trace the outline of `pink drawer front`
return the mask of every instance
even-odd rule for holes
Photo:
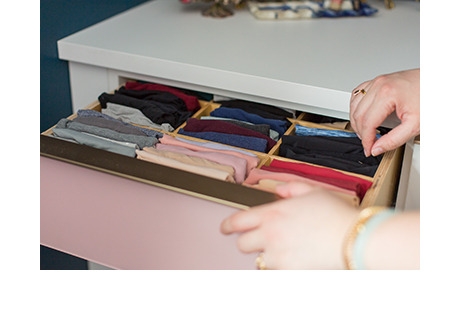
[[[236,235],[224,236],[219,231],[221,221],[238,209],[233,207],[125,178],[46,157],[41,156],[40,211],[40,244],[116,269],[255,269],[254,261],[257,254],[242,254],[236,247]]]

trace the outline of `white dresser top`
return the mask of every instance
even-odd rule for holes
[[[183,4],[176,0],[158,0],[145,3],[58,41],[60,59],[155,77],[159,77],[178,82],[234,92],[244,99],[247,94],[269,103],[276,101],[278,105],[294,108],[311,107],[326,111],[332,116],[347,118],[350,91],[360,83],[384,73],[420,67],[420,3],[412,1],[396,1],[396,8],[392,10],[384,9],[384,0],[367,2],[380,11],[371,17],[345,18],[331,19],[327,18],[284,21],[279,20],[267,21],[258,20],[246,9],[236,11],[233,17],[218,19],[201,16],[201,10],[208,5],[198,4]]]

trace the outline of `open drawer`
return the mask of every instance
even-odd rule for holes
[[[52,137],[52,128],[42,133],[40,151],[41,155],[134,180],[202,198],[238,208],[245,209],[254,206],[274,201],[280,199],[272,192],[263,190],[259,188],[227,182],[126,156],[83,145],[77,144]],[[392,206],[395,202],[399,179],[403,151],[402,147],[384,154],[376,172],[372,177],[343,171],[336,170],[346,175],[355,176],[371,183],[364,196],[355,206],[362,208],[374,205]],[[258,169],[262,166],[268,166],[275,160],[302,163],[301,161],[293,160],[279,156],[279,150],[282,138],[272,147],[264,153],[240,148],[256,155],[259,160]],[[290,119],[291,124],[284,135],[295,135],[295,125],[302,125],[315,128],[328,129],[336,128],[312,122],[310,114],[303,112]],[[208,116],[213,110],[219,107],[219,103],[200,101],[201,108],[191,117],[198,119],[204,116]],[[206,140],[180,134],[179,130],[185,126],[186,122],[172,132],[156,130],[172,137],[180,137],[195,141],[206,142]],[[101,112],[101,103],[96,101],[84,108]],[[67,118],[71,120],[78,116],[74,114]]]

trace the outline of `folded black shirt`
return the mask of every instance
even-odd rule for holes
[[[167,123],[171,124],[172,127],[177,128],[189,118],[193,113],[188,111],[184,101],[175,95],[171,93],[163,91],[145,90],[128,90],[122,87],[113,94],[103,93],[100,95],[98,99],[101,104],[102,108],[106,108],[108,103],[120,104],[138,109],[148,118],[153,122],[158,124]]]
[[[360,138],[327,137],[325,136],[283,136],[279,151],[279,155],[288,158],[328,167],[345,171],[361,174],[372,177],[375,173],[383,156],[372,157],[365,157]]]

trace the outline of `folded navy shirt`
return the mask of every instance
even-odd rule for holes
[[[185,131],[181,128],[177,133],[197,138],[220,143],[228,145],[256,151],[264,153],[267,151],[267,141],[263,139],[258,138],[239,135],[214,132],[191,132]]]
[[[288,122],[284,120],[267,119],[255,114],[248,113],[241,109],[233,108],[219,107],[211,112],[210,115],[216,117],[223,117],[235,119],[250,122],[256,124],[266,124],[270,125],[270,128],[276,131],[281,135],[285,133],[288,126]]]
[[[286,120],[286,118],[293,118],[295,117],[293,113],[277,107],[244,100],[228,100],[224,101],[219,101],[219,104],[221,104],[221,107],[234,108],[241,109],[249,113],[255,114],[265,118],[271,119]]]
[[[202,120],[194,118],[190,118],[187,122],[186,126],[184,127],[184,131],[195,132],[215,132],[240,135],[252,137],[256,137],[267,141],[267,148],[269,149],[273,148],[276,142],[269,137],[262,134],[256,131],[250,130],[228,122],[219,120]]]

